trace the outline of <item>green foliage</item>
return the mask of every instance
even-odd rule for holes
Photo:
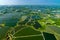
[[[60,38],[60,31],[59,33],[60,29],[60,19],[55,18],[57,19],[54,18],[54,20],[51,16],[51,15],[54,16],[56,15],[49,14],[52,12],[48,9],[45,10],[45,14],[42,14],[44,13],[36,10],[32,10],[27,8],[22,7],[24,8],[17,8],[19,9],[12,7],[9,8],[9,7],[5,9],[4,8],[4,12],[2,9],[2,13],[3,13],[0,17],[2,18],[0,22],[1,23],[0,26],[1,26],[0,29],[0,40],[60,40],[59,36]],[[8,9],[9,11],[7,11]],[[9,9],[10,9],[11,10],[9,10]],[[4,15],[4,16],[3,17],[3,15]],[[5,17],[6,17],[6,18],[5,19]]]

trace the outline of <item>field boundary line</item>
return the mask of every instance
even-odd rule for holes
[[[12,37],[15,38],[21,38],[32,37],[38,36],[42,36],[42,34],[35,34],[37,35],[32,35],[22,36]]]

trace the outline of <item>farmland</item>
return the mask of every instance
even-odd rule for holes
[[[60,10],[60,8],[58,5],[57,7],[53,6],[48,6],[36,5],[38,6],[34,5],[29,5],[31,6],[27,5],[23,6],[24,5],[17,5],[13,6],[1,6],[0,9],[0,40],[60,40],[59,36],[60,38],[60,31],[59,33],[60,29],[60,12],[57,10]]]

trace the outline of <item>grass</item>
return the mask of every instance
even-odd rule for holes
[[[36,31],[29,27],[25,28],[23,28],[18,31],[18,32],[13,35],[15,36],[23,36],[30,35],[41,34],[41,32]]]

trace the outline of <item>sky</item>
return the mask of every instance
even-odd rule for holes
[[[0,0],[0,5],[60,5],[60,0]]]

